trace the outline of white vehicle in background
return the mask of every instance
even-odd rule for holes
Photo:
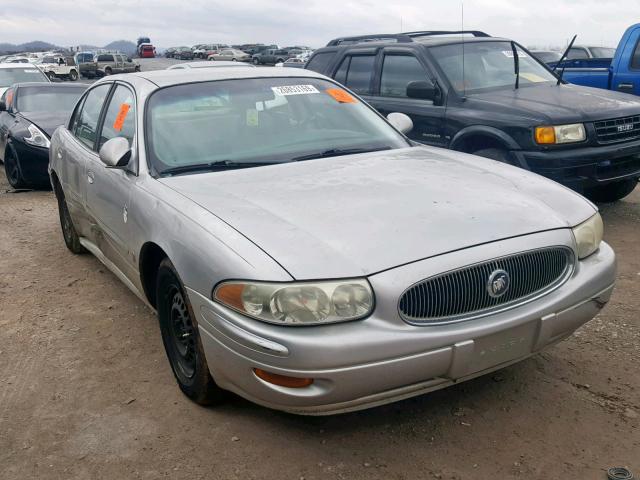
[[[52,80],[59,78],[64,78],[75,81],[79,78],[79,69],[73,57],[60,55],[47,55],[38,60],[35,64]]]
[[[2,63],[29,63],[29,59],[25,56],[21,55],[13,55],[15,56],[10,56],[4,59]]]

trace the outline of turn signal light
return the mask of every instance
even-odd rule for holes
[[[538,144],[555,144],[556,142],[555,130],[554,127],[537,127],[535,130],[535,139]]]
[[[304,388],[313,384],[314,379],[310,378],[290,377],[265,371],[260,369],[254,368],[255,375],[266,382],[276,385],[291,388]]]

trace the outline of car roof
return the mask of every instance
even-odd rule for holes
[[[234,79],[257,78],[272,78],[283,77],[292,78],[299,77],[328,79],[325,76],[309,70],[297,69],[253,68],[221,67],[217,68],[194,68],[150,71],[115,75],[107,77],[108,81],[121,80],[133,84],[143,80],[150,82],[159,87],[163,87],[188,83]]]
[[[239,67],[243,67],[256,68],[253,64],[244,63],[240,62],[226,61],[217,61],[213,62],[205,61],[198,62],[191,62],[177,63],[166,68],[169,70],[174,70],[198,68],[206,68]]]
[[[11,68],[22,68],[29,69],[38,68],[37,66],[31,63],[0,63],[0,69]]]
[[[459,44],[464,42],[466,44],[475,43],[498,42],[512,42],[508,39],[499,37],[472,37],[453,34],[449,35],[425,36],[416,36],[412,37],[412,41],[406,42],[384,40],[380,40],[356,42],[346,42],[336,45],[329,45],[316,50],[314,53],[320,51],[335,50],[347,48],[360,48],[388,46],[392,47],[396,46],[400,47],[425,46],[429,47],[445,45]]]
[[[68,88],[80,88],[87,89],[89,86],[89,84],[77,83],[66,83],[44,82],[22,82],[11,85],[14,87],[22,88],[23,87],[43,87],[61,89]]]

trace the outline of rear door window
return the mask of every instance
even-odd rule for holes
[[[104,102],[111,87],[111,84],[103,84],[91,90],[87,95],[81,108],[77,113],[74,119],[72,127],[72,132],[77,139],[89,149],[94,150],[100,116]]]
[[[381,96],[400,97],[406,97],[406,90],[409,83],[416,81],[422,81],[429,80],[425,69],[414,55],[386,55],[384,58],[381,77],[380,92]]]
[[[374,69],[375,55],[358,55],[356,56],[352,56],[349,65],[346,76],[345,85],[355,92],[361,94],[371,94],[371,81]]]

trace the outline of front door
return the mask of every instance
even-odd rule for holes
[[[87,164],[87,181],[86,206],[95,228],[95,242],[105,256],[130,278],[135,270],[129,247],[129,228],[128,228],[131,191],[136,179],[135,175],[126,168],[107,168],[98,157],[92,157]],[[96,147],[97,152],[109,140],[116,137],[125,137],[132,147],[135,134],[135,104],[133,91],[119,83],[113,91],[105,112]]]
[[[413,130],[408,133],[409,138],[418,142],[436,146],[446,147],[448,143],[444,136],[443,125],[445,113],[445,106],[436,105],[430,100],[408,98],[406,92],[408,84],[415,81],[424,81],[433,82],[433,77],[422,62],[412,53],[394,49],[387,49],[384,54],[377,86],[374,94],[370,100],[371,105],[386,117],[389,113],[396,112],[404,113],[410,117],[414,124]]]

